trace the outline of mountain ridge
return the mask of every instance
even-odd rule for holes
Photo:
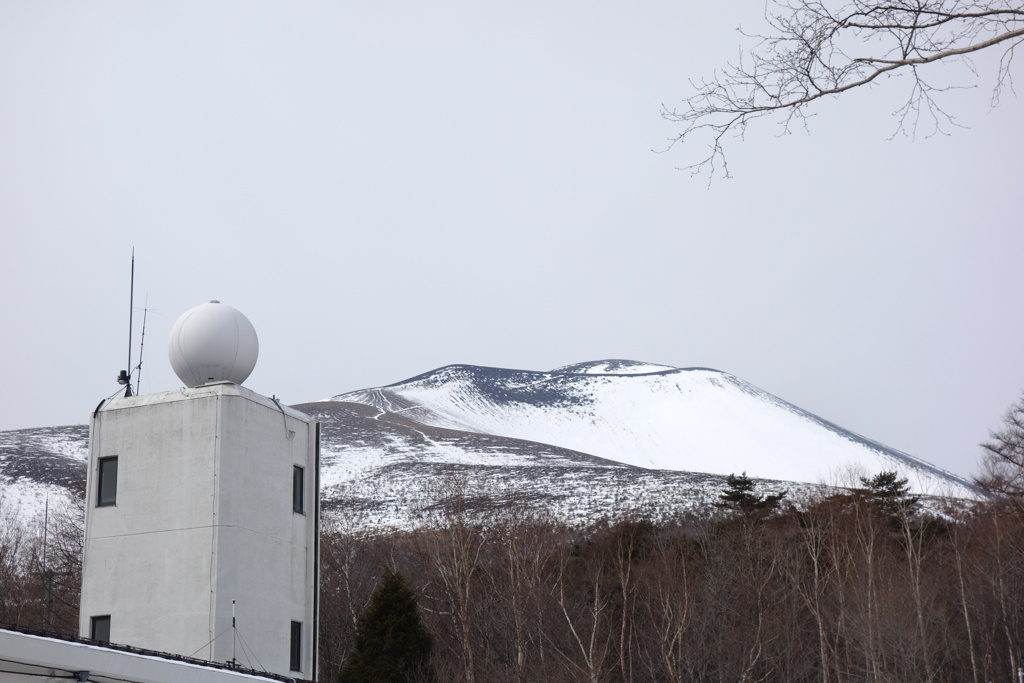
[[[450,365],[386,386],[340,394],[325,400],[363,403],[387,411],[397,411],[423,424],[481,433],[489,433],[556,445],[647,468],[720,474],[743,471],[763,478],[818,483],[841,475],[849,465],[864,466],[867,474],[883,469],[906,470],[921,493],[942,485],[970,495],[976,490],[968,481],[938,466],[837,425],[730,374],[710,368],[672,368],[633,361],[607,360],[576,364],[550,372],[515,370],[462,364]],[[623,435],[623,428],[607,427],[611,423],[643,423],[647,436]],[[691,454],[702,449],[713,454],[686,461],[667,452],[688,450]],[[790,449],[789,459],[802,458],[801,466],[783,467],[785,449]],[[814,464],[809,449],[823,452],[820,463]],[[714,453],[716,439],[733,442]],[[698,393],[698,398],[685,400],[673,394]],[[612,367],[616,372],[593,372],[599,367]],[[637,373],[636,368],[664,368]],[[781,429],[775,424],[785,421],[790,425]],[[664,414],[653,420],[650,415],[659,411]],[[639,395],[623,399],[630,390]],[[587,433],[601,433],[592,439]]]
[[[332,398],[292,406],[321,422],[321,491],[325,509],[338,512],[351,528],[374,533],[391,528],[412,528],[427,522],[446,482],[457,481],[474,500],[496,505],[519,500],[570,524],[585,525],[599,519],[634,515],[662,519],[714,504],[729,474],[747,473],[765,493],[789,490],[792,500],[823,486],[859,486],[858,477],[895,469],[909,478],[916,492],[974,499],[981,495],[971,483],[936,466],[845,429],[727,373],[709,368],[682,368],[615,359],[574,364],[546,372],[453,364],[389,385],[340,394]],[[84,425],[0,431],[0,495],[25,518],[41,514],[47,496],[59,498],[84,483],[88,428]],[[858,468],[845,470],[843,480],[819,466],[850,455]],[[825,448],[799,457],[792,448]]]

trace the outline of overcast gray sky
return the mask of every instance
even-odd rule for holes
[[[926,140],[890,139],[907,83],[895,78],[818,107],[809,131],[781,137],[772,125],[757,125],[728,150],[735,179],[711,184],[675,169],[689,162],[685,149],[655,154],[678,129],[658,116],[660,103],[675,104],[690,92],[688,83],[736,57],[743,29],[760,29],[761,0],[650,2],[174,2],[1,2],[0,10],[0,283],[3,293],[0,429],[83,423],[126,365],[129,257],[136,248],[136,362],[143,306],[148,305],[142,392],[176,389],[165,351],[170,328],[183,311],[214,298],[248,315],[260,336],[261,356],[248,387],[296,403],[401,380],[452,362],[540,370],[582,361],[615,357],[724,370],[849,429],[967,476],[975,472],[980,443],[1024,387],[1022,340],[1024,103],[1010,94],[991,110],[992,58],[978,59],[979,79],[949,70],[973,89],[949,93],[948,106],[968,128]]]

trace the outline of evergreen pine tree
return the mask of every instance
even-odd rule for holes
[[[720,493],[718,506],[748,514],[764,515],[778,508],[781,502],[788,493],[788,490],[766,496],[755,493],[755,482],[744,473],[740,475],[729,474],[727,478],[727,487]]]
[[[899,477],[896,471],[884,471],[870,478],[860,477],[863,488],[857,491],[875,506],[882,515],[898,523],[901,517],[911,517],[918,513],[920,496],[911,495],[909,491],[908,479]]]
[[[338,683],[402,683],[433,680],[429,661],[433,641],[420,620],[415,596],[400,574],[387,571],[371,598],[371,603],[358,620],[354,646],[338,678]]]

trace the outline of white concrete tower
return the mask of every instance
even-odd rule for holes
[[[318,551],[318,425],[305,415],[240,386],[255,366],[258,347],[255,331],[243,315],[228,305],[212,302],[187,311],[174,326],[170,342],[170,362],[187,389],[110,400],[99,405],[91,419],[80,633],[84,637],[244,667],[301,679],[316,678]]]

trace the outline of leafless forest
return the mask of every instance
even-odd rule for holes
[[[959,509],[922,511],[915,499],[894,489],[828,490],[798,506],[728,503],[657,525],[641,519],[622,520],[579,531],[542,519],[525,504],[485,510],[461,497],[456,479],[427,529],[376,536],[348,533],[345,511],[328,514],[322,536],[320,681],[333,681],[352,646],[356,622],[386,568],[400,572],[417,593],[421,617],[433,639],[432,661],[437,681],[489,682],[494,681],[959,681],[1016,683],[1024,625],[1024,507],[1007,499]],[[25,526],[7,515],[0,533],[0,622],[72,634],[76,631],[80,543],[80,508],[51,509],[44,542],[42,524]]]

